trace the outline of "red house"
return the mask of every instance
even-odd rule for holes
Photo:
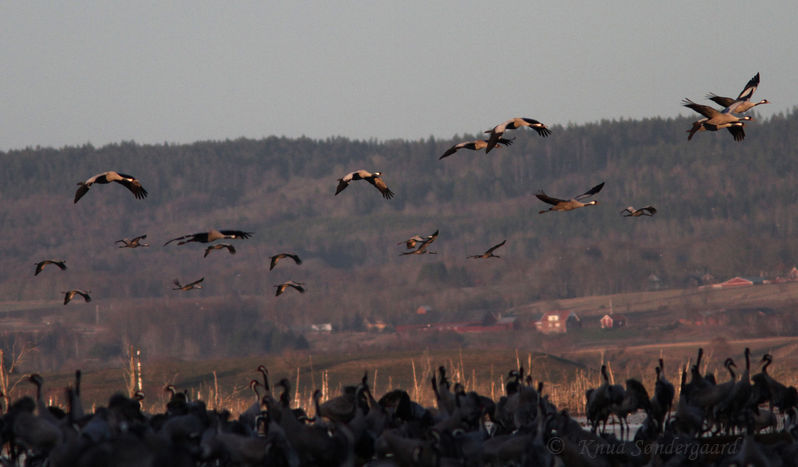
[[[602,329],[607,329],[620,328],[625,327],[626,323],[626,319],[623,315],[613,314],[605,314],[600,320],[600,324]]]

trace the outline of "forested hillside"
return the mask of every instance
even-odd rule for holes
[[[684,287],[710,274],[721,280],[736,275],[781,276],[798,262],[798,111],[748,123],[745,142],[735,143],[727,132],[700,132],[688,143],[685,132],[693,121],[685,118],[608,121],[582,126],[554,126],[548,139],[524,129],[506,133],[515,143],[487,154],[463,150],[443,160],[437,159],[451,144],[482,135],[456,135],[451,140],[387,141],[322,140],[277,138],[154,145],[126,142],[102,147],[30,148],[0,154],[0,220],[4,240],[0,255],[0,299],[9,310],[19,307],[49,311],[113,327],[119,339],[153,347],[177,354],[189,344],[199,349],[213,340],[241,341],[241,352],[248,338],[295,325],[329,321],[338,326],[357,327],[363,318],[399,323],[412,321],[417,306],[427,304],[447,319],[509,308],[535,300],[645,290],[653,286],[650,275],[660,278],[660,287]],[[213,228],[253,231],[253,238],[233,241],[238,254],[216,251],[203,259],[204,245],[162,246],[168,239]],[[79,203],[72,203],[77,183],[107,169],[135,175],[150,194],[142,201],[117,184],[93,186]],[[570,198],[605,180],[597,205],[566,213],[537,214],[548,207],[533,195],[541,188],[554,197]],[[396,198],[387,201],[369,184],[360,180],[335,197],[336,178],[359,168],[380,172]],[[441,234],[431,249],[436,255],[402,256],[399,242],[415,234],[430,234],[438,228]],[[61,291],[73,288],[90,289],[94,302],[63,305]],[[290,279],[306,283],[307,293],[274,296],[274,284]],[[268,256],[283,251],[297,252],[304,261],[299,267],[288,260],[269,272]],[[67,260],[68,270],[47,269],[34,278],[33,262],[52,257]],[[625,218],[618,213],[625,207],[650,205],[658,209],[655,217]],[[118,249],[114,241],[147,233],[150,248]],[[204,290],[171,291],[174,277],[186,282],[205,277]],[[466,260],[507,238],[499,259]],[[185,339],[175,333],[187,325]]]

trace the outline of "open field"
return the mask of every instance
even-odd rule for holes
[[[678,324],[687,317],[727,310],[769,308],[790,316],[798,300],[798,282],[729,289],[684,289],[589,297],[535,303],[509,311],[528,324],[541,311],[555,309],[575,310],[583,318],[583,328],[558,336],[544,336],[526,327],[501,333],[461,334],[450,333],[422,333],[407,338],[393,333],[346,332],[308,334],[310,349],[302,352],[210,359],[197,361],[144,355],[142,366],[145,406],[160,407],[167,401],[162,387],[170,383],[218,406],[241,408],[251,402],[252,396],[247,387],[259,363],[268,366],[273,383],[284,377],[291,382],[297,403],[307,407],[313,390],[321,387],[329,396],[339,393],[343,385],[356,383],[366,373],[377,395],[393,388],[405,388],[414,399],[431,403],[430,375],[440,365],[446,366],[454,381],[463,383],[466,388],[499,398],[508,370],[522,366],[531,371],[532,379],[546,382],[548,391],[559,406],[581,412],[584,389],[600,384],[597,371],[602,361],[609,362],[616,380],[634,377],[653,387],[654,366],[660,355],[665,359],[668,379],[678,381],[679,368],[695,357],[696,349],[703,346],[706,352],[705,369],[714,369],[728,355],[741,361],[743,348],[750,347],[757,360],[766,350],[776,357],[771,372],[793,384],[798,384],[798,335],[790,335],[784,326],[769,334],[766,327],[753,333],[748,324],[731,322],[721,326]],[[126,361],[85,361],[46,376],[45,394],[54,401],[63,400],[63,388],[70,384],[75,367],[84,370],[84,398],[103,403],[113,391],[125,391]],[[609,311],[611,302],[614,310],[629,317],[628,328],[608,331],[598,329],[597,318]],[[25,373],[35,371],[22,360],[16,374],[9,375],[9,384],[13,397],[32,392],[33,386],[20,380]],[[18,329],[36,325],[18,314],[17,310],[36,309],[42,305],[3,303],[3,310],[12,312]]]

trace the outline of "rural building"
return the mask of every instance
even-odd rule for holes
[[[600,320],[600,325],[602,329],[608,329],[621,328],[626,326],[626,317],[622,315],[616,314],[605,314]]]
[[[367,330],[381,332],[385,330],[389,325],[383,321],[378,319],[373,322],[364,319]]]
[[[770,282],[760,277],[747,277],[737,276],[723,282],[710,285],[702,286],[699,288],[711,288],[715,289],[720,288],[726,288],[743,287],[764,284]]]
[[[319,323],[317,324],[311,324],[310,329],[311,327],[311,331],[316,332],[332,332],[332,324],[330,323]]]
[[[545,312],[539,321],[535,322],[536,329],[540,332],[545,334],[560,333],[566,333],[569,327],[572,329],[575,328],[581,328],[581,319],[574,313],[570,311],[553,311]]]

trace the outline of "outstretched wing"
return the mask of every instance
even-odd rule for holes
[[[224,235],[235,239],[239,238],[246,239],[250,238],[253,234],[252,232],[248,232],[237,230],[221,230],[220,232]]]
[[[742,125],[733,125],[728,127],[727,126],[728,131],[733,135],[734,140],[739,142],[740,141],[744,140],[745,136],[745,133]]]
[[[385,199],[390,199],[394,196],[394,192],[391,191],[380,177],[371,177],[366,180],[376,187],[382,194]]]
[[[711,107],[704,105],[698,104],[694,102],[686,98],[682,101],[684,106],[690,108],[695,111],[708,118],[712,118],[720,113],[719,111]]]
[[[758,73],[753,77],[752,77],[738,96],[737,100],[747,100],[751,98],[753,94],[756,90],[760,81],[760,74]]]
[[[192,287],[197,285],[203,282],[204,281],[204,277],[200,278],[202,279],[197,280],[186,285],[185,287]]]
[[[536,195],[537,198],[544,202],[552,205],[556,205],[560,203],[567,201],[565,200],[564,200],[552,197],[546,194],[544,191],[540,190]]]
[[[449,148],[444,154],[439,157],[439,160],[449,156],[453,154],[459,150],[460,149],[466,147],[470,143],[466,142],[462,142],[454,145]]]
[[[124,186],[133,193],[136,199],[142,199],[146,197],[148,193],[142,186],[140,182],[132,176],[120,173],[119,175],[124,178],[116,181]]]
[[[505,244],[506,242],[506,238],[505,240],[498,244],[488,249],[485,253],[489,255],[490,254],[495,250],[499,248]]]
[[[339,179],[338,182],[339,182],[336,189],[335,195],[339,194],[342,191],[348,186],[349,182],[345,181],[343,180],[345,179]]]
[[[522,118],[525,122],[530,124],[530,127],[534,129],[540,136],[545,137],[550,136],[551,132],[543,123],[531,118]]]
[[[89,190],[89,185],[86,184],[81,182],[79,187],[76,191],[74,199],[74,203],[77,203]]]
[[[658,211],[652,206],[647,206],[640,209],[640,210],[645,212],[649,214],[646,215],[653,215]]]
[[[603,182],[595,186],[586,192],[575,197],[576,200],[580,200],[591,196],[594,195],[600,191],[603,187],[605,183],[606,182]]]
[[[726,108],[732,105],[736,100],[731,98],[716,95],[712,93],[708,93],[706,97],[722,107]]]
[[[189,234],[183,236],[177,237],[167,241],[163,246],[165,246],[172,242],[176,241],[180,241],[179,245],[180,244],[185,243],[184,241],[190,241],[192,240],[197,236],[202,234]]]

